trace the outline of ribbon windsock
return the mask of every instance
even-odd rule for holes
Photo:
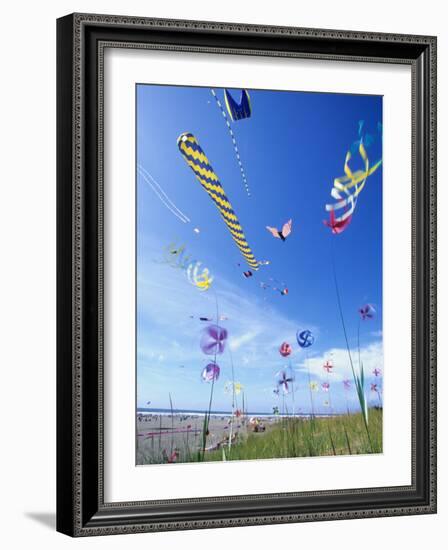
[[[331,195],[337,202],[325,206],[326,211],[330,213],[330,220],[325,222],[332,230],[335,233],[341,233],[346,227],[351,219],[357,203],[358,198],[364,187],[368,177],[374,173],[382,163],[381,159],[372,166],[370,166],[369,159],[366,150],[362,141],[359,144],[358,152],[364,164],[364,169],[353,172],[350,167],[349,163],[352,157],[351,150],[347,152],[344,164],[344,175],[334,179]],[[337,212],[343,209],[341,213]]]

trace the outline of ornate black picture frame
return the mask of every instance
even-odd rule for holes
[[[166,20],[102,15],[72,14],[57,21],[57,233],[58,350],[57,383],[57,530],[72,536],[82,536],[235,526],[432,513],[436,512],[436,37],[189,21]],[[104,502],[103,477],[103,181],[103,50],[111,44],[124,48],[150,48],[175,51],[226,53],[350,61],[408,64],[412,70],[412,281],[412,482],[411,486],[298,493],[290,493],[153,501],[149,490],[147,501],[111,503]]]

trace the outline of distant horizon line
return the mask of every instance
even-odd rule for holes
[[[335,416],[348,414],[346,411],[342,412],[326,412],[314,411],[314,413],[310,412],[296,411],[295,413],[291,412],[280,412],[276,415],[274,412],[246,411],[246,414],[252,416],[307,416]],[[203,409],[189,409],[185,408],[181,409],[175,408],[172,409],[168,408],[159,408],[137,407],[136,413],[164,413],[169,414],[172,412],[175,414],[206,414],[207,411]],[[222,415],[231,416],[233,411],[229,410],[211,410],[209,414],[216,415]],[[350,411],[356,414],[361,411]]]

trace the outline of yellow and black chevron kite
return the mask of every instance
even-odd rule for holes
[[[250,268],[254,270],[258,270],[260,264],[255,258],[247,242],[241,226],[230,202],[220,182],[209,161],[194,135],[190,133],[186,132],[180,135],[177,141],[179,149],[185,160],[193,171],[196,177],[209,195],[218,209],[235,242]]]

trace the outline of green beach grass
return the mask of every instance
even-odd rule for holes
[[[297,418],[283,419],[263,433],[251,433],[244,439],[235,444],[229,449],[224,446],[225,460],[242,460],[280,458],[378,453],[382,453],[382,410],[369,409],[369,430],[373,449],[370,447],[361,413],[328,418],[303,419]],[[205,457],[205,461],[223,461],[223,449],[207,453]]]
[[[164,436],[165,440],[161,442],[158,436],[139,443],[137,464],[158,464],[166,462],[166,456],[174,446],[178,452],[176,462],[183,463],[190,462],[287,458],[318,456],[348,455],[378,453],[382,453],[382,409],[372,408],[368,410],[368,426],[370,437],[369,441],[362,413],[310,419],[297,417],[279,418],[273,423],[265,423],[267,431],[254,433],[246,423],[239,430],[235,428],[237,436],[229,448],[228,442],[224,442],[215,450],[203,451],[203,437],[200,423],[195,424],[197,435],[183,434],[174,441],[168,434]],[[168,425],[172,424],[168,418]]]

